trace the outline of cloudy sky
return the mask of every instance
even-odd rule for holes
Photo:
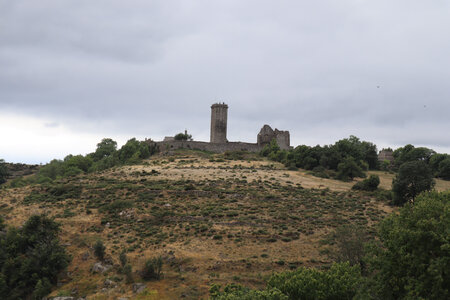
[[[359,0],[276,1],[256,0],[202,0],[157,1],[143,0],[0,0],[0,157],[13,162],[44,163],[53,158],[62,158],[66,155],[92,152],[102,137],[112,137],[122,144],[130,137],[160,139],[187,129],[196,140],[209,140],[210,105],[217,101],[229,103],[228,140],[255,142],[258,131],[265,124],[291,132],[291,145],[330,144],[351,134],[375,143],[381,148],[386,146],[397,147],[408,143],[430,147],[441,152],[450,152],[450,0],[379,0],[375,1]]]

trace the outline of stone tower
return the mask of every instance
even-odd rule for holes
[[[227,117],[228,105],[224,103],[216,103],[211,106],[211,122],[210,143],[227,143],[226,133],[227,135]]]

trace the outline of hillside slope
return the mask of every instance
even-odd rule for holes
[[[103,172],[61,180],[45,186],[40,185],[0,190],[0,212],[10,225],[20,226],[30,215],[43,213],[56,218],[62,225],[61,239],[74,259],[52,295],[84,297],[95,299],[116,299],[120,297],[143,299],[207,298],[209,286],[213,283],[223,284],[235,282],[254,287],[262,287],[266,276],[274,272],[302,266],[320,266],[329,264],[331,260],[327,254],[333,251],[330,233],[343,224],[353,224],[363,226],[371,233],[375,224],[392,209],[387,203],[367,194],[351,191],[352,184],[314,177],[301,171],[288,171],[282,165],[264,160],[225,160],[223,155],[181,151],[171,156],[155,156],[139,165],[119,167]],[[163,257],[163,278],[158,281],[143,282],[140,272],[146,260],[158,256]],[[127,283],[120,267],[119,254],[125,250],[133,269],[132,277],[135,283],[145,283],[145,290],[138,294],[133,291],[133,283]],[[102,240],[106,247],[106,258],[102,265],[112,265],[111,269],[104,273],[92,273],[92,267],[98,261],[92,247],[97,240]]]

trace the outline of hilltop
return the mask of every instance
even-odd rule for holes
[[[302,266],[328,266],[332,261],[331,256],[334,250],[333,233],[339,226],[351,224],[363,227],[369,235],[374,234],[374,226],[388,213],[394,211],[382,194],[351,191],[353,183],[315,177],[304,171],[289,171],[282,164],[267,160],[255,154],[247,154],[239,159],[220,154],[186,150],[179,150],[170,155],[155,155],[136,165],[129,165],[57,180],[52,183],[0,190],[0,211],[9,225],[20,226],[33,214],[46,214],[62,224],[61,240],[72,258],[67,274],[61,277],[58,286],[51,296],[61,295],[102,299],[115,299],[119,297],[138,297],[133,291],[133,283],[127,283],[120,270],[119,253],[125,251],[132,266],[133,281],[145,283],[145,290],[139,297],[147,299],[194,299],[207,297],[210,284],[240,283],[252,287],[263,287],[265,278],[274,272],[292,269]],[[163,260],[163,278],[158,281],[142,281],[140,273],[146,259],[160,256]],[[106,247],[105,263],[114,267],[104,273],[93,273],[92,268],[98,260],[94,254],[93,246],[100,239]],[[381,187],[387,186],[393,175],[385,172],[375,171],[381,178]],[[449,182],[438,180],[437,190],[449,190]]]

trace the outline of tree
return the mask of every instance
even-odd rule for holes
[[[443,160],[439,163],[439,169],[438,176],[446,180],[450,180],[450,157]]]
[[[122,146],[118,152],[119,158],[122,163],[137,163],[141,159],[145,159],[151,156],[156,150],[156,148],[150,146],[147,142],[143,141],[139,141],[135,138],[131,138],[133,139],[128,140],[126,144]]]
[[[101,142],[97,144],[97,148],[93,155],[95,161],[98,161],[106,157],[108,157],[114,154],[117,150],[117,142],[113,140],[110,138],[103,138]]]
[[[3,159],[0,159],[0,184],[1,184],[5,183],[8,176],[9,175],[8,172],[5,162]]]
[[[57,283],[57,276],[61,271],[65,269],[70,261],[70,257],[66,254],[65,250],[59,243],[58,235],[59,231],[59,225],[52,220],[44,216],[34,215],[28,219],[22,228],[9,227],[6,234],[0,234],[0,295],[2,295],[2,299],[29,299],[31,295],[35,299],[40,299],[51,291],[51,286]]]
[[[413,204],[408,204],[401,208],[398,213],[393,214],[383,220],[380,225],[379,234],[380,246],[373,246],[367,259],[371,271],[373,271],[375,289],[379,295],[378,299],[449,299],[450,278],[449,274],[450,266],[450,241],[449,237],[450,227],[450,193],[429,192],[419,195]]]
[[[409,161],[400,166],[397,176],[393,179],[392,188],[394,199],[394,205],[402,205],[409,201],[413,202],[417,195],[424,191],[428,191],[432,189],[435,184],[431,170],[427,164],[423,161]]]
[[[439,177],[439,164],[444,160],[450,157],[448,154],[438,154],[440,153],[432,155],[429,161],[429,165],[431,168],[434,175],[438,175]]]
[[[179,133],[175,135],[174,139],[178,141],[191,141],[192,139],[192,135],[188,134],[186,130],[185,133]]]
[[[428,148],[422,147],[415,148],[413,145],[409,144],[405,146],[397,149],[393,153],[395,166],[398,167],[407,162],[414,161],[423,161],[427,163],[429,162],[432,156],[437,153],[433,150]]]
[[[338,164],[338,171],[337,178],[344,181],[351,180],[356,177],[365,177],[365,173],[362,170],[358,165],[353,157],[346,157],[342,162]]]

